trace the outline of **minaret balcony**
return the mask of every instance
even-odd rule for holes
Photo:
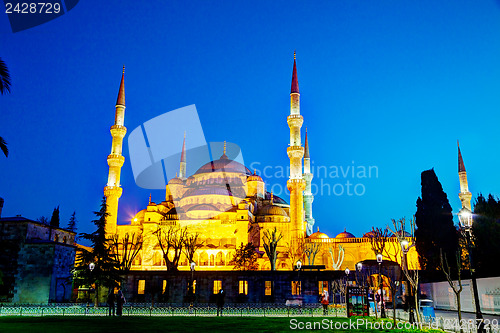
[[[301,159],[304,155],[304,147],[300,146],[291,146],[287,147],[287,154],[290,159]]]
[[[124,163],[125,159],[125,157],[121,155],[117,154],[109,154],[107,158],[108,165],[111,166],[122,167]]]
[[[104,195],[107,197],[105,198],[116,197],[121,197],[123,189],[119,186],[105,186],[104,189]]]
[[[299,114],[292,114],[287,117],[287,122],[290,128],[295,127],[301,127],[303,123],[303,116]]]
[[[117,125],[112,125],[110,129],[111,135],[114,137],[119,137],[123,138],[126,135],[127,129],[125,126]]]

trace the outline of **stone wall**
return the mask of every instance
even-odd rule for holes
[[[286,300],[299,297],[292,294],[292,281],[301,281],[302,289],[301,295],[305,303],[317,303],[320,295],[319,281],[328,281],[329,290],[333,280],[344,278],[345,273],[341,271],[283,271],[195,271],[192,277],[196,280],[195,297],[195,303],[215,303],[214,286],[214,281],[221,281],[222,289],[226,292],[225,303],[272,303],[285,304]],[[189,303],[188,288],[191,281],[191,272],[139,271],[134,271],[129,273],[123,286],[124,293],[129,302],[146,302]],[[274,295],[265,295],[265,287],[266,281],[272,281],[274,286]],[[247,295],[241,294],[239,289],[241,281],[247,281],[248,287]],[[144,294],[138,294],[139,286],[144,282]]]

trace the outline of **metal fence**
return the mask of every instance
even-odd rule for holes
[[[322,306],[315,304],[306,304],[302,307],[294,306],[284,306],[273,304],[229,304],[223,307],[222,313],[224,316],[285,317],[319,317],[324,315]],[[0,306],[0,316],[107,316],[109,310],[106,304],[95,308],[93,304],[76,305],[74,304],[59,304],[57,305],[14,305]],[[217,307],[214,305],[199,305],[191,306],[187,305],[163,304],[157,304],[153,306],[142,303],[134,304],[124,304],[123,311],[123,316],[217,316]],[[330,306],[326,316],[331,317],[346,317],[346,312],[345,307]]]

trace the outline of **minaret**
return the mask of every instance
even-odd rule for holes
[[[187,179],[186,178],[186,149],[185,145],[186,139],[186,133],[184,133],[184,137],[182,149],[180,164],[179,174],[179,178],[180,178],[183,180]]]
[[[294,51],[294,60],[291,90],[290,114],[287,118],[287,122],[290,129],[290,144],[287,149],[287,153],[290,160],[290,174],[287,183],[287,187],[290,192],[290,210],[291,234],[291,242],[297,244],[298,240],[305,237],[304,208],[303,192],[305,188],[305,182],[302,176],[302,159],[304,155],[304,148],[301,144],[301,137],[300,130],[303,123],[303,118],[300,114],[300,97],[296,65],[296,56]]]
[[[122,155],[123,139],[127,131],[124,125],[125,103],[124,73],[125,68],[123,65],[123,69],[119,92],[115,108],[115,121],[110,130],[112,138],[112,143],[111,154],[106,158],[109,166],[109,172],[107,185],[104,189],[104,194],[107,199],[107,213],[109,214],[106,219],[106,224],[105,228],[106,234],[115,234],[116,232],[118,205],[118,201],[122,194],[122,189],[120,186],[120,181],[121,167],[123,166],[125,158]]]
[[[462,208],[466,208],[470,210],[471,212],[471,201],[472,195],[469,191],[468,186],[467,175],[462,157],[458,141],[457,140],[458,152],[458,171],[460,183],[460,190],[459,197],[461,201],[462,205]]]
[[[305,210],[306,230],[307,237],[313,233],[313,228],[315,221],[312,214],[312,203],[314,199],[311,189],[311,184],[313,177],[313,175],[310,170],[310,163],[309,146],[308,142],[307,127],[306,129],[304,149],[305,150],[304,157],[304,172],[303,177],[306,183],[305,188],[304,195],[304,199],[305,203],[304,206]]]

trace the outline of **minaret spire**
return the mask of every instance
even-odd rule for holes
[[[186,145],[185,147],[186,139],[186,134],[184,131],[184,136],[182,148],[179,173],[179,178],[184,179],[182,180],[186,179]]]
[[[309,152],[308,137],[307,130],[307,126],[306,128],[305,138],[304,149],[305,153],[304,154],[304,159],[309,159],[310,157]]]
[[[299,89],[297,73],[296,62],[296,53],[294,50],[294,62],[292,76],[291,93],[299,93]]]
[[[462,208],[466,208],[471,210],[471,201],[472,195],[469,191],[468,186],[467,175],[464,164],[459,144],[457,139],[458,155],[458,170],[460,185],[460,190],[459,197],[462,204]]]
[[[287,153],[290,160],[290,174],[287,183],[287,187],[290,192],[290,206],[291,240],[292,246],[299,246],[300,242],[306,235],[306,227],[304,221],[304,201],[303,192],[305,188],[305,182],[303,178],[302,167],[302,159],[304,156],[304,148],[301,144],[301,129],[303,122],[303,118],[300,114],[300,95],[298,87],[298,83],[296,61],[296,54],[294,51],[294,60],[292,76],[292,81],[290,97],[290,114],[287,118],[287,122],[290,129],[290,143],[287,149]]]
[[[125,105],[125,99],[124,76],[125,67],[123,67],[121,81],[117,101],[115,107],[115,121],[110,130],[112,138],[112,143],[111,154],[106,158],[109,166],[108,181],[104,189],[104,194],[106,198],[108,215],[106,219],[106,223],[105,228],[106,234],[115,234],[116,230],[118,209],[118,201],[122,194],[122,190],[120,183],[121,167],[123,166],[125,158],[122,155],[123,139],[127,130],[124,125]]]
[[[123,65],[121,82],[120,84],[119,93],[117,99],[116,105],[121,105],[125,106],[125,89],[124,80],[125,66]]]
[[[312,204],[314,197],[312,194],[312,184],[313,174],[311,173],[310,160],[308,138],[308,133],[306,127],[305,142],[304,147],[305,151],[304,158],[304,170],[303,179],[305,180],[304,201],[304,205],[306,225],[306,231],[307,237],[313,233],[313,228],[315,221],[313,217],[312,210]]]
[[[458,172],[466,172],[463,160],[460,149],[459,145],[459,141],[457,139],[458,155]]]

